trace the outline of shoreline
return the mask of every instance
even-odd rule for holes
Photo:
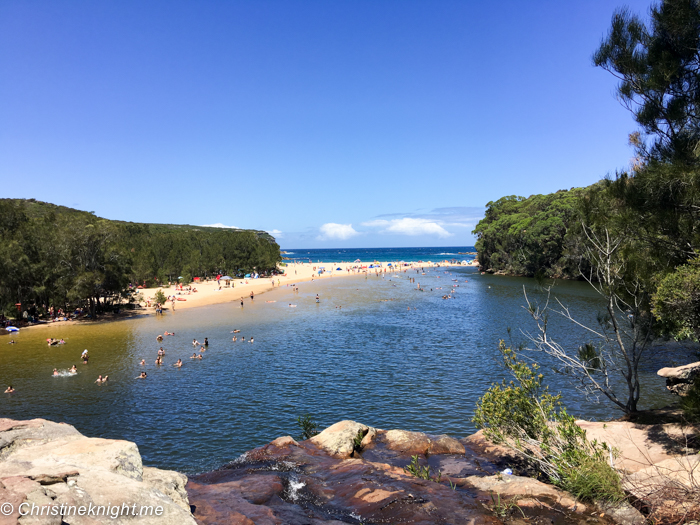
[[[156,293],[160,290],[168,297],[173,295],[180,300],[175,301],[175,310],[178,310],[229,303],[236,301],[250,301],[251,292],[257,296],[276,289],[292,286],[298,283],[320,280],[326,281],[335,277],[339,278],[367,274],[384,274],[401,273],[423,268],[477,267],[476,258],[467,265],[453,264],[446,260],[437,262],[407,262],[405,266],[395,266],[400,263],[392,261],[365,263],[346,262],[336,263],[289,263],[283,268],[286,273],[272,277],[233,279],[230,287],[223,281],[218,285],[216,279],[187,285],[198,292],[177,291],[175,285],[138,289],[137,292],[143,296],[141,303],[151,302],[151,306],[141,306],[132,310],[124,309],[118,314],[104,314],[97,319],[82,319],[46,322],[20,327],[21,332],[30,329],[34,331],[59,326],[93,325],[131,319],[155,314],[155,307],[152,303]],[[163,307],[164,310],[172,310],[172,302],[168,301]],[[325,273],[317,274],[320,268],[326,269]],[[375,267],[369,269],[370,264]]]

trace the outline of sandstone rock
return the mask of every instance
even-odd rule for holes
[[[660,369],[657,373],[660,376],[666,378],[667,389],[675,394],[683,396],[687,394],[693,384],[700,375],[700,361],[675,368],[668,367]]]
[[[484,492],[498,494],[503,498],[520,498],[526,496],[531,497],[552,499],[562,506],[577,513],[586,512],[587,507],[573,498],[570,494],[532,478],[513,475],[495,475],[493,476],[470,476],[462,480],[467,484]]]
[[[600,422],[591,422],[579,420],[575,423],[585,430],[588,439],[606,443],[619,450],[620,457],[613,461],[616,468],[629,472],[635,472],[678,455],[688,453],[686,446],[696,430],[691,427],[686,427],[676,424],[643,425],[622,421]]]
[[[700,454],[676,457],[664,460],[627,476],[623,480],[623,488],[640,500],[647,500],[651,496],[657,496],[671,489],[673,491],[700,493]],[[671,497],[667,495],[667,499]]]
[[[369,432],[370,427],[350,420],[346,420],[337,423],[327,428],[319,434],[309,439],[309,441],[322,449],[332,456],[342,458],[348,458],[352,456],[355,448],[354,441],[360,433],[364,437]]]
[[[403,430],[390,430],[383,434],[382,439],[388,448],[409,455],[454,454],[465,454],[465,447],[459,441],[446,435],[432,436],[417,432],[411,432]]]
[[[34,524],[51,525],[55,524],[84,525],[132,523],[135,517],[123,513],[115,519],[115,507],[143,509],[147,514],[138,516],[138,522],[147,525],[195,525],[184,488],[187,479],[183,474],[155,469],[143,468],[140,455],[135,444],[125,441],[85,437],[70,426],[43,420],[20,422],[3,419],[0,423],[0,442],[5,444],[0,452],[0,500],[11,502],[15,507],[15,514],[6,519],[0,517],[0,524]],[[17,510],[23,502],[40,506],[55,505],[95,505],[105,507],[98,516],[81,516],[74,514],[59,516],[19,516]],[[156,507],[163,507],[160,517],[156,512]]]

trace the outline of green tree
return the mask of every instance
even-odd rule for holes
[[[647,137],[636,136],[632,139],[642,159],[678,162],[697,166],[699,162],[700,125],[700,2],[696,0],[664,0],[650,8],[650,21],[646,23],[627,9],[620,9],[614,14],[610,31],[593,56],[594,64],[610,72],[619,79],[618,96],[623,105],[631,111]]]

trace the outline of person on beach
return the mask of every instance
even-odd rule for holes
[[[14,393],[15,391],[15,389],[11,386],[13,385],[9,385],[5,391],[3,392],[6,393]]]
[[[179,359],[178,360],[173,366],[180,368],[182,367],[182,361],[183,360]]]
[[[144,372],[141,372],[137,379],[143,379],[147,378],[147,374],[144,370]]]

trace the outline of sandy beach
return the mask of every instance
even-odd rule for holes
[[[150,300],[151,304],[148,310],[154,311],[152,301],[157,291],[161,290],[167,296],[175,295],[178,300],[175,303],[175,310],[229,302],[243,299],[249,301],[251,292],[256,296],[278,287],[288,287],[301,282],[316,280],[326,280],[353,275],[402,272],[424,268],[455,266],[446,261],[434,263],[430,262],[412,262],[405,266],[398,267],[392,262],[379,262],[379,267],[374,263],[356,263],[352,262],[334,263],[290,263],[283,268],[286,272],[273,278],[243,279],[233,279],[228,287],[225,281],[208,281],[189,285],[197,292],[177,291],[174,284],[169,287],[150,288],[139,290],[145,300]],[[171,309],[173,303],[169,300],[165,307]],[[319,269],[324,272],[319,274]],[[370,264],[375,267],[369,268]]]
[[[124,309],[118,314],[104,314],[96,320],[84,319],[65,321],[44,322],[23,327],[23,331],[28,329],[35,330],[61,326],[67,324],[95,324],[136,317],[155,314],[154,295],[160,290],[167,297],[175,296],[174,306],[176,310],[226,303],[243,300],[249,303],[251,291],[256,298],[268,291],[278,288],[290,287],[298,283],[319,280],[323,281],[342,278],[348,276],[368,274],[389,274],[397,272],[414,272],[418,269],[440,267],[444,268],[456,266],[446,260],[439,262],[410,262],[405,266],[397,266],[397,262],[360,263],[352,262],[330,263],[288,263],[282,268],[286,272],[273,278],[243,279],[233,279],[228,283],[223,280],[219,283],[214,280],[191,283],[183,286],[182,292],[174,284],[169,286],[138,289],[141,308],[132,309]],[[163,309],[169,312],[173,307],[173,302],[169,299]],[[468,266],[478,266],[477,262],[473,259]]]

